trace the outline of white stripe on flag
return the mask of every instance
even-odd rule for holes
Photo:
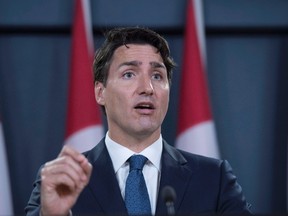
[[[0,121],[0,177],[0,215],[13,215],[12,194],[11,196],[10,185],[10,180],[9,176],[7,159],[6,154],[6,150],[4,140],[4,135],[2,129],[2,124]]]
[[[200,49],[200,51],[203,67],[204,65],[204,69],[207,65],[206,54],[206,45],[205,40],[204,25],[205,25],[204,21],[202,4],[202,0],[192,0],[192,3],[194,3],[195,19],[196,23],[197,37]]]
[[[93,148],[95,145],[95,141],[97,140],[101,140],[102,137],[103,139],[103,127],[100,125],[94,125],[96,126],[92,126],[84,128],[83,129],[76,132],[70,136],[66,139],[64,144],[68,145],[76,149],[80,152],[84,152],[89,150]]]
[[[94,51],[93,48],[94,45],[93,40],[92,24],[91,17],[90,0],[81,0],[82,4],[84,19],[85,30],[87,39],[88,46],[89,52],[93,54]]]
[[[216,136],[214,128],[214,122],[212,121],[207,121],[197,124],[196,126],[189,128],[185,131],[177,138],[176,143],[178,144],[177,147],[185,151],[192,152],[196,154],[217,158],[219,157],[219,151],[217,147]]]

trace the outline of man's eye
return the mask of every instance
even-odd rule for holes
[[[123,77],[128,79],[133,77],[134,74],[131,72],[125,72],[123,76]]]
[[[161,80],[162,79],[162,75],[160,74],[154,74],[153,77],[153,79],[157,80]]]

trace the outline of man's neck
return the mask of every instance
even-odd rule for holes
[[[115,133],[114,132],[109,130],[108,133],[109,137],[114,141],[127,148],[134,152],[138,153],[142,151],[149,146],[155,142],[160,136],[160,132],[155,133],[147,135],[130,136],[130,135],[123,136],[119,136],[119,134]]]

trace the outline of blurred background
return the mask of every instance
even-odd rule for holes
[[[229,161],[255,213],[287,213],[287,155],[288,121],[288,0],[203,0],[206,42],[207,68],[209,91],[221,157]],[[29,198],[38,169],[43,163],[56,157],[63,145],[67,103],[67,89],[71,52],[71,32],[74,8],[74,2],[70,0],[0,0],[0,98],[1,112],[10,176],[14,210],[15,214],[24,214],[24,208]],[[149,27],[157,31],[167,39],[170,45],[172,55],[178,66],[174,72],[169,111],[163,126],[163,136],[172,146],[175,141],[177,122],[179,92],[186,10],[186,0],[123,0],[119,1],[107,0],[91,1],[95,50],[102,44],[104,31],[113,27],[136,25]]]

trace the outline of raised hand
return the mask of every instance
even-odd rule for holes
[[[68,215],[70,210],[77,200],[77,198],[89,181],[92,169],[92,165],[90,164],[85,156],[68,146],[64,146],[59,155],[56,159],[46,163],[41,172],[41,215]]]

